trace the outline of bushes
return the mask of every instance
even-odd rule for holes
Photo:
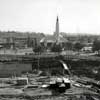
[[[44,48],[43,47],[39,45],[40,46],[36,46],[33,50],[35,53],[40,54],[44,51]]]
[[[60,44],[55,44],[51,47],[51,51],[54,52],[58,52],[58,53],[62,51],[62,48]]]

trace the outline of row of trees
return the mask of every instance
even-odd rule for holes
[[[36,46],[33,50],[34,52],[40,54],[45,51],[46,51],[47,48],[43,46],[39,45],[40,46]],[[51,52],[61,52],[62,51],[62,47],[59,45],[54,44],[50,49]]]
[[[84,45],[78,42],[73,45],[71,42],[66,43],[66,46],[65,47],[59,44],[56,44],[56,43],[51,46],[50,51],[53,52],[60,52],[64,49],[67,50],[65,49],[70,50],[74,50],[78,51],[83,48]],[[45,51],[46,51],[47,48],[43,46],[39,45],[40,46],[37,46],[32,50],[36,53],[41,53]]]
[[[67,42],[65,47],[60,46],[62,45],[56,44],[52,45],[50,49],[51,52],[61,52],[63,48],[69,50],[80,51],[85,45],[79,42],[77,42],[74,44],[70,43],[72,42]],[[100,50],[100,40],[95,39],[92,46],[92,51],[95,52],[95,51],[99,52]],[[47,48],[43,46],[39,45],[40,46],[37,46],[32,50],[36,53],[40,53],[44,52]]]

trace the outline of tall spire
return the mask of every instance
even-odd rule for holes
[[[57,15],[57,22],[59,20]]]
[[[56,24],[56,29],[54,35],[56,39],[57,44],[59,41],[59,19],[57,15]]]
[[[59,34],[59,19],[57,15],[56,26],[56,34]]]

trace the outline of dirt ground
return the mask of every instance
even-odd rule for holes
[[[22,87],[18,86],[13,86],[9,84],[10,85],[6,84],[4,86],[3,82],[1,85],[0,83],[0,100],[100,100],[100,98],[99,94],[92,90],[88,88],[83,87],[79,87],[75,86],[72,84],[70,89],[67,89],[66,92],[62,93],[56,93],[55,91],[47,89],[48,88],[43,88],[40,86],[48,82],[49,81],[48,77],[42,77],[34,76],[34,77],[32,76],[29,81],[30,81],[31,85],[37,85],[40,87],[36,88],[27,88],[23,90],[23,85]]]

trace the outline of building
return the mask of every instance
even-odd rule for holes
[[[62,45],[67,44],[65,43],[69,41],[66,39],[60,34],[59,29],[59,20],[58,15],[56,21],[56,26],[55,31],[53,35],[48,35],[44,37],[40,40],[40,42],[42,45],[46,45],[47,47],[51,47],[54,43]]]
[[[87,53],[92,52],[92,46],[86,46],[82,48],[81,51],[85,52],[89,52]]]
[[[25,33],[21,32],[10,31],[6,32],[0,32],[0,49],[18,49],[16,48],[20,49],[31,48],[35,47],[35,45],[39,45],[40,41],[44,36],[44,34],[43,33],[29,32],[23,32]]]

